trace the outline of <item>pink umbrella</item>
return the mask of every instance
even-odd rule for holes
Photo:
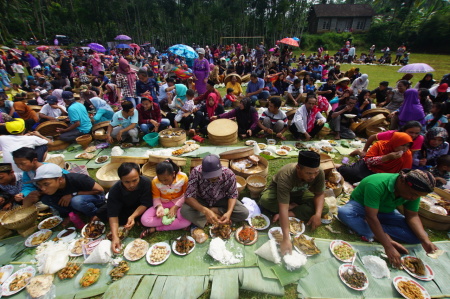
[[[132,44],[129,44],[129,46],[136,49],[138,53],[140,50],[140,46],[134,43],[130,43]]]
[[[126,41],[133,39],[132,38],[126,35],[119,35],[115,37],[115,40],[119,40]]]
[[[269,52],[274,52],[275,50],[275,48],[271,48],[270,50],[269,48]]]
[[[284,38],[280,40],[280,43],[285,44],[290,46],[299,47],[299,43],[295,40],[292,38]]]
[[[44,45],[42,45],[35,48],[40,51],[45,51],[49,49],[49,47]]]

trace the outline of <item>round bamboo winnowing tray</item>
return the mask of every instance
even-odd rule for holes
[[[241,169],[235,166],[234,163],[238,161],[234,160],[230,160],[230,168],[235,174],[243,177],[246,178],[254,174],[258,174],[264,177],[266,177],[268,173],[268,170],[269,166],[268,161],[264,158],[260,156],[256,156],[260,159],[258,165],[255,165],[251,167],[245,169]]]
[[[362,117],[368,117],[373,116],[379,114],[383,114],[386,118],[390,113],[390,111],[388,109],[384,108],[373,108],[375,109],[370,109],[363,112],[361,116]]]
[[[242,83],[246,83],[250,81],[250,74],[245,74],[247,75],[242,76],[241,81],[242,79]]]
[[[67,128],[68,126],[65,122],[61,121],[46,121],[37,126],[36,129],[41,135],[45,136],[49,136],[56,137],[54,136],[61,134],[56,131],[56,130],[60,128]]]
[[[238,139],[237,132],[233,135],[235,136],[230,136],[226,138],[220,137],[211,137],[211,135],[208,136],[210,143],[216,145],[231,145],[236,144]]]
[[[221,159],[225,159],[229,160],[242,158],[250,156],[254,154],[254,150],[252,146],[248,146],[246,147],[240,148],[224,152],[220,153],[219,155]]]
[[[148,161],[156,164],[161,162],[165,161],[170,158],[177,166],[185,166],[187,162],[188,161],[184,158],[177,157],[171,156],[163,156],[153,155],[149,155],[149,157]]]
[[[65,166],[65,161],[62,157],[58,156],[57,157],[53,157],[46,160],[45,162],[48,163],[52,163],[57,165],[61,167],[62,168],[66,167]]]
[[[240,77],[238,74],[230,74],[226,76],[224,80],[224,84],[226,85],[229,81],[231,81],[232,76],[236,76],[237,80],[237,81],[240,85],[242,81],[241,75]]]
[[[61,141],[63,140],[54,140],[52,144],[49,144],[47,145],[48,151],[56,151],[66,149],[72,143]]]
[[[97,171],[96,176],[98,182],[102,187],[107,188],[111,188],[116,182],[120,180],[117,171],[119,167],[122,163],[110,163],[103,166]]]
[[[195,158],[191,159],[190,167],[190,171],[197,166],[201,165],[202,163],[202,158]],[[229,160],[227,159],[220,159],[220,162],[223,167],[229,168]]]
[[[104,121],[93,125],[92,130],[92,135],[93,139],[98,140],[105,140],[107,139],[107,135],[106,132],[108,127],[110,123],[110,121]],[[101,130],[102,129],[104,130],[104,134],[100,135],[99,135],[95,133],[97,130]]]
[[[208,133],[208,137],[213,145],[228,145],[237,143],[237,137],[238,127],[237,123],[231,120],[227,119],[219,119],[214,121],[213,121],[208,125],[207,129]]]
[[[377,114],[371,118],[362,122],[357,128],[356,126],[355,132],[358,133],[364,132],[366,129],[366,128],[370,127],[375,126],[383,122],[387,118],[382,114]]]
[[[157,175],[156,172],[156,167],[157,163],[149,162],[148,162],[142,166],[142,175],[150,179],[151,180]]]
[[[36,206],[32,205],[32,206],[24,208],[25,207],[21,206],[5,213],[1,219],[2,224],[4,228],[15,230],[20,229],[24,229],[30,227],[34,225],[37,219],[38,213]]]

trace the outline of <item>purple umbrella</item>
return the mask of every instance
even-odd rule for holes
[[[115,46],[117,47],[115,48],[132,48],[127,44],[119,44]]]
[[[123,40],[125,41],[132,40],[132,38],[126,35],[119,35],[115,37],[115,40]]]
[[[105,52],[106,50],[101,44],[95,43],[91,43],[87,45],[89,46],[88,47],[93,50],[99,52]]]
[[[409,64],[399,69],[398,72],[403,73],[427,73],[436,71],[432,68],[432,67],[427,64],[423,63],[412,63],[414,64]]]

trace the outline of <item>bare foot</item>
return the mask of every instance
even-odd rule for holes
[[[273,217],[272,222],[277,222],[279,219],[279,214],[275,214]]]

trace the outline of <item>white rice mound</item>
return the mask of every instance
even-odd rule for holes
[[[284,255],[283,259],[285,263],[285,266],[288,271],[292,271],[297,269],[306,264],[307,260],[306,256],[297,252],[298,251],[293,250],[291,254],[288,254]]]
[[[208,254],[216,260],[223,264],[228,265],[239,263],[241,260],[235,256],[234,257],[233,253],[226,249],[225,243],[222,239],[217,237],[212,239],[208,250]]]
[[[388,267],[386,261],[377,256],[369,255],[362,257],[362,262],[363,262],[366,269],[370,272],[372,276],[378,279],[385,277],[390,278],[390,272]]]

